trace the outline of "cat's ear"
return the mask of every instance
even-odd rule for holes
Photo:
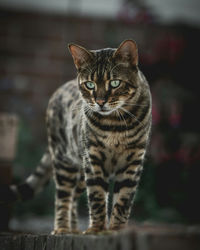
[[[114,59],[128,66],[137,66],[138,64],[138,51],[137,46],[135,42],[136,41],[130,40],[127,40],[123,41],[115,52],[113,56],[114,56]]]
[[[86,49],[78,45],[74,44],[69,44],[68,47],[71,54],[73,58],[74,62],[75,65],[78,70],[82,68],[83,67],[85,67],[88,63],[92,61],[93,56],[91,52],[90,52]]]

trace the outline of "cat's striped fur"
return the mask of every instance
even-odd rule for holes
[[[53,174],[56,186],[55,217],[54,233],[69,233],[77,230],[76,200],[87,185],[90,224],[86,233],[93,233],[107,229],[118,230],[124,227],[128,220],[133,200],[143,167],[143,163],[151,127],[151,97],[148,83],[138,67],[138,57],[136,43],[131,40],[126,40],[116,49],[105,49],[90,51],[74,44],[68,45],[78,72],[77,79],[69,82],[59,88],[54,94],[50,100],[47,111],[48,149],[35,173],[27,179],[25,184],[11,189],[20,195],[27,198],[48,180],[51,174],[51,164],[53,168]],[[109,223],[107,216],[107,200],[109,179],[112,175],[115,179],[113,202],[111,217]]]

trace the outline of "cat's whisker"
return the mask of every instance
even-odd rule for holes
[[[150,105],[145,105],[134,103],[122,101],[117,101],[116,104],[120,104],[124,105],[122,104],[129,106],[127,105],[134,106],[138,106],[145,107]]]
[[[81,108],[82,107],[82,103],[81,105],[76,105],[72,106],[72,109],[71,110],[73,111]]]
[[[86,113],[91,113],[91,109],[87,106],[85,106],[84,109]]]
[[[123,115],[120,111],[119,108],[118,110],[120,117],[122,117],[123,120],[126,127],[127,127],[127,124],[125,119]]]
[[[137,122],[143,126],[145,125],[140,121],[138,120],[136,116],[124,108],[122,106],[120,109],[122,110],[129,115],[130,115],[130,117],[134,118]]]
[[[93,119],[95,122],[97,118],[93,115],[94,110],[89,106],[85,106],[84,109],[86,114],[92,118],[93,118]]]
[[[118,111],[121,118],[122,116],[122,121],[123,121],[126,127],[128,127],[127,124],[127,123],[123,115],[120,111],[119,108]],[[123,131],[125,132],[125,137],[127,134],[127,130]]]
[[[120,115],[119,110],[116,110],[114,111],[116,114],[118,118],[119,116],[119,120],[122,121],[122,119]]]
[[[146,107],[150,105],[145,105],[133,103],[130,103],[124,102],[125,105],[135,106]]]

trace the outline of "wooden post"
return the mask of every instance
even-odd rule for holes
[[[18,119],[16,115],[12,114],[4,113],[0,113],[0,185],[7,185],[11,184],[12,178],[12,166],[15,155],[16,147],[18,124]],[[8,228],[9,219],[11,210],[11,206],[9,205],[1,204],[0,207],[0,231],[7,230]]]
[[[32,234],[0,233],[0,249],[3,250],[103,250],[174,250],[200,250],[200,226],[167,225],[151,225],[139,225],[125,229],[119,232],[114,232],[111,234],[103,235],[74,235],[72,234],[64,235]]]

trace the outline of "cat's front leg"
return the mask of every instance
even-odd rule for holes
[[[104,170],[104,168],[103,164],[100,160],[100,158],[98,161],[98,156],[90,155],[90,160],[87,160],[87,164],[85,166],[85,170],[86,182],[88,199],[89,211],[89,228],[84,232],[87,234],[91,234],[96,233],[102,231],[106,229],[107,221],[107,205],[108,183],[108,179]]]
[[[71,229],[72,233],[81,233],[81,232],[78,228],[78,220],[77,205],[77,201],[78,199],[85,189],[86,185],[85,186],[85,181],[83,169],[81,169],[81,175],[79,179],[76,187],[74,192],[74,196],[71,212]]]
[[[113,210],[111,216],[109,228],[111,230],[118,230],[122,229],[126,226],[131,210],[131,208],[138,184],[142,170],[142,159],[137,159],[139,160],[133,160],[132,163],[128,164],[119,170],[116,174],[116,179],[114,187],[113,202]]]

